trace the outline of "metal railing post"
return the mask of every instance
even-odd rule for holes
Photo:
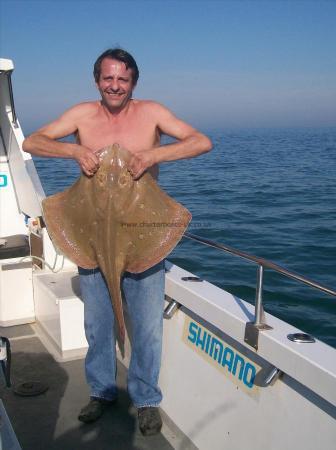
[[[255,308],[254,321],[246,323],[244,341],[257,350],[258,350],[259,331],[266,330],[272,329],[265,321],[264,313],[262,301],[263,287],[263,283],[264,267],[262,263],[259,263],[258,266],[256,287]]]
[[[255,306],[255,312],[254,325],[258,327],[263,324],[262,323],[263,307],[262,302],[263,280],[263,276],[264,270],[263,265],[259,265],[258,267],[257,278],[256,293]]]

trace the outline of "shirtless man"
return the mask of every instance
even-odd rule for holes
[[[23,150],[39,156],[75,159],[86,176],[93,176],[99,167],[97,151],[113,143],[118,143],[133,154],[128,167],[133,178],[137,179],[147,170],[157,177],[158,163],[194,157],[210,150],[212,145],[207,137],[173,115],[167,108],[153,101],[133,100],[132,95],[139,76],[137,64],[130,54],[120,49],[109,49],[98,58],[94,66],[94,78],[101,97],[100,101],[81,103],[69,109],[59,118],[30,135],[23,143]],[[123,287],[133,335],[131,360],[128,375],[128,390],[133,403],[138,409],[139,427],[144,436],[159,432],[162,424],[158,409],[162,396],[158,383],[161,360],[162,324],[164,297],[164,266],[162,262],[142,274],[126,274],[123,280]],[[85,331],[89,346],[85,362],[86,378],[91,390],[90,402],[81,411],[78,418],[85,423],[92,422],[100,417],[106,408],[116,400],[117,394],[115,377],[116,371],[115,339],[113,325],[114,317],[106,283],[99,269],[89,270],[79,268],[81,290],[84,303]],[[160,146],[161,133],[178,139],[176,143]],[[75,133],[78,143],[65,143],[57,140]]]

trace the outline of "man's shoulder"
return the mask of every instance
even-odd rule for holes
[[[134,103],[136,107],[140,110],[140,109],[145,112],[149,114],[160,115],[169,112],[169,109],[162,104],[156,101],[150,100],[142,100],[134,99]]]
[[[88,102],[84,102],[77,104],[73,106],[67,110],[67,113],[71,114],[75,116],[83,116],[96,113],[99,107],[99,102],[97,101],[90,101]]]
[[[158,110],[167,110],[167,108],[159,102],[151,100],[146,100],[140,99],[142,100],[137,99],[133,99],[134,102],[137,107],[149,110],[157,111]]]

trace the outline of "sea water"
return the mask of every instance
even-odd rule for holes
[[[160,166],[160,185],[174,198],[183,204],[191,211],[193,218],[188,231],[269,260],[336,290],[336,128],[315,129],[214,130],[207,133],[215,145],[212,152],[193,159],[164,163]],[[265,310],[336,347],[336,298],[292,280],[267,269],[264,275],[264,287],[263,294]],[[171,261],[249,302],[254,302],[257,265],[184,238],[170,256]],[[70,160],[34,158],[42,183],[47,195],[60,191],[72,184],[79,175],[77,164]]]

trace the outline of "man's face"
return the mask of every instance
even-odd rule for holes
[[[101,64],[101,72],[99,80],[96,84],[105,105],[112,111],[117,111],[123,109],[123,108],[131,97],[134,86],[133,83],[132,70],[127,68],[123,62],[109,58],[104,58]]]

